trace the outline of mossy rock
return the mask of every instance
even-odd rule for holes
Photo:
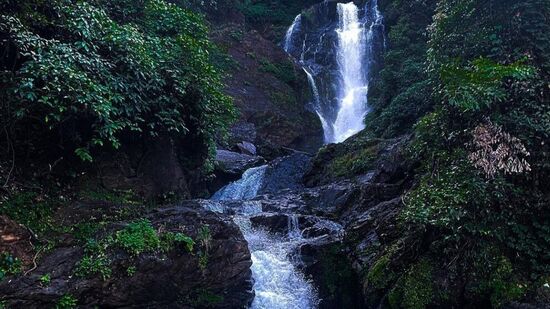
[[[391,281],[395,278],[395,274],[391,271],[389,267],[390,261],[390,255],[384,255],[377,260],[370,268],[367,274],[367,283],[377,289],[383,289],[387,287]]]
[[[429,261],[425,259],[422,259],[411,267],[404,275],[399,278],[388,295],[388,301],[391,308],[418,309],[426,308],[435,298],[434,285],[433,280],[432,267]]]

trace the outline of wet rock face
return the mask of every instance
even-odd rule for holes
[[[159,252],[143,253],[136,257],[129,256],[123,251],[110,252],[112,275],[104,280],[98,276],[84,277],[75,275],[75,267],[83,255],[83,249],[70,243],[63,244],[44,256],[39,262],[39,267],[27,275],[3,281],[0,285],[1,296],[9,308],[34,308],[53,307],[63,295],[70,295],[76,299],[79,307],[145,307],[186,308],[206,307],[215,308],[242,308],[248,306],[253,298],[250,255],[247,244],[238,228],[229,217],[203,210],[197,202],[185,202],[178,206],[155,210],[146,216],[157,231],[182,233],[196,240],[196,250],[207,250],[207,262],[199,266],[200,253],[187,251],[184,245],[177,245],[172,249],[164,253]],[[199,231],[203,226],[208,226],[210,237],[206,249],[199,239]],[[40,282],[40,277],[46,274],[51,275],[51,282],[46,285]],[[124,226],[126,222],[119,222],[108,230],[117,230]],[[134,274],[128,272],[128,267],[134,267]]]
[[[391,139],[379,139],[369,137],[364,131],[347,140],[345,143],[328,145],[321,149],[311,163],[311,168],[304,174],[304,182],[307,187],[314,187],[334,183],[339,180],[348,179],[355,179],[359,182],[366,183],[397,183],[407,178],[408,162],[405,155],[405,146],[411,138],[407,136]]]
[[[321,238],[316,241],[303,245],[300,249],[301,256],[304,263],[303,272],[312,278],[322,299],[319,305],[320,309],[343,308],[364,308],[363,300],[359,278],[347,257],[346,249],[342,242]]]
[[[245,141],[238,143],[236,146],[239,150],[242,153],[248,155],[255,156],[257,153],[257,149],[255,145],[249,142]]]
[[[231,174],[239,177],[248,169],[261,164],[261,163],[265,162],[263,158],[257,156],[218,149],[216,156],[216,168],[220,171],[227,174]]]
[[[284,189],[289,190],[296,190],[303,187],[302,180],[304,173],[308,170],[312,156],[306,153],[296,152],[294,154],[277,159],[269,164],[264,177],[264,182],[258,194],[274,194]]]

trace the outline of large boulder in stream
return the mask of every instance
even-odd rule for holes
[[[263,158],[256,156],[219,149],[217,151],[215,160],[216,164],[216,170],[226,174],[237,176],[237,179],[243,174],[245,170],[258,165],[266,161]]]
[[[106,307],[159,308],[242,308],[248,306],[254,297],[250,267],[252,263],[247,243],[239,229],[228,216],[204,210],[198,202],[190,201],[177,205],[151,211],[143,216],[146,220],[120,221],[108,224],[105,229],[100,229],[93,242],[89,240],[87,246],[68,234],[54,249],[43,254],[37,262],[37,267],[25,275],[8,278],[0,284],[0,301],[9,308],[35,308],[54,307],[64,298],[74,300],[80,308]],[[63,225],[70,226],[85,218],[94,226],[95,214],[106,216],[119,213],[121,209],[113,205],[78,204],[65,211]],[[191,249],[190,238],[195,242]],[[67,217],[68,212],[74,215]],[[44,280],[47,275],[50,279]]]
[[[208,185],[209,192],[215,192],[230,182],[238,180],[246,170],[265,163],[265,160],[259,156],[219,149],[218,149],[216,154],[215,163],[214,177]]]
[[[279,192],[282,190],[297,190],[303,188],[302,179],[305,172],[309,169],[312,156],[303,152],[296,152],[284,157],[276,159],[269,164],[265,172],[262,185],[257,194],[274,194]]]

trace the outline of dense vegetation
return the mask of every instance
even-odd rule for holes
[[[369,105],[372,109],[365,121],[368,130],[382,137],[394,137],[409,131],[414,123],[432,107],[431,86],[426,69],[426,55],[428,36],[428,26],[431,22],[435,7],[436,0],[427,1],[379,1],[380,8],[384,13],[389,48],[384,57],[384,64],[382,69],[371,83],[369,94]]]
[[[312,164],[322,170],[322,177],[311,181],[319,186],[366,173],[387,162],[383,157],[398,140],[407,150],[406,183],[410,188],[400,201],[399,224],[391,227],[398,235],[389,246],[364,248],[375,252],[361,276],[383,304],[393,308],[460,307],[499,307],[513,300],[531,300],[543,285],[550,303],[550,101],[550,0],[378,0],[384,16],[387,42],[383,65],[371,83],[366,129],[342,145],[323,147]],[[223,93],[221,66],[232,66],[233,71],[244,70],[225,54],[229,49],[212,45],[203,12],[214,22],[223,22],[223,12],[241,15],[227,19],[244,20],[242,25],[216,25],[230,43],[246,45],[242,38],[247,30],[278,43],[297,13],[320,0],[119,0],[2,0],[0,6],[0,212],[31,231],[36,257],[62,243],[67,235],[83,250],[73,276],[106,280],[113,276],[115,258],[123,253],[133,262],[123,269],[128,278],[136,271],[134,263],[141,254],[164,254],[174,250],[198,258],[198,267],[204,271],[209,262],[210,229],[202,225],[196,236],[167,231],[142,218],[148,207],[131,190],[111,192],[102,188],[74,188],[70,182],[99,162],[131,150],[136,145],[165,140],[177,150],[177,158],[187,173],[197,172],[202,178],[211,171],[213,152],[237,114],[230,98]],[[75,194],[80,201],[100,201],[109,207],[90,222],[83,220],[63,226],[55,222]],[[250,52],[245,55],[259,64],[258,70],[294,87],[300,87],[291,62],[276,63]],[[0,279],[21,273],[27,265],[10,253],[0,251]],[[298,106],[292,95],[272,90],[272,100],[281,105]],[[337,272],[344,259],[334,262],[331,257],[326,277],[353,277]],[[58,299],[58,307],[74,307],[78,301],[68,293]],[[27,180],[59,170],[63,177],[42,179],[39,184]],[[43,287],[50,285],[50,273],[39,279]],[[412,238],[416,239],[410,247],[402,245]],[[363,241],[366,235],[352,235]]]
[[[466,290],[461,297],[485,306],[485,299],[495,308],[508,301],[530,295],[550,278],[550,250],[549,169],[550,105],[549,101],[550,29],[550,2],[545,0],[509,1],[440,0],[436,1],[385,1],[390,48],[385,57],[385,66],[376,82],[370,98],[375,111],[366,118],[367,130],[381,137],[390,137],[409,132],[415,134],[411,146],[411,158],[419,164],[415,176],[417,183],[404,199],[405,209],[401,215],[404,225],[422,229],[431,242],[424,259],[431,257],[432,262],[466,283]],[[407,273],[400,277],[389,297],[396,307],[421,308],[433,302],[445,302],[433,293],[428,293],[432,299],[426,302],[427,295],[404,297],[403,285],[411,274],[420,282],[427,270],[420,270],[413,263]]]
[[[203,165],[209,149],[213,150],[215,136],[223,132],[235,115],[230,99],[223,94],[219,74],[211,63],[209,52],[212,46],[208,38],[208,29],[200,15],[161,0],[141,1],[42,1],[31,1],[4,1],[1,5],[0,29],[2,57],[0,61],[2,84],[0,91],[2,130],[7,139],[2,146],[14,157],[50,163],[73,152],[85,161],[92,161],[95,155],[109,148],[120,149],[130,140],[164,136],[180,140],[200,154],[197,160],[186,162],[195,167]]]
[[[0,1],[0,150],[0,219],[13,220],[31,232],[35,258],[59,246],[66,235],[71,235],[84,250],[84,255],[76,267],[74,274],[81,277],[96,276],[106,279],[111,276],[112,252],[121,248],[132,255],[148,252],[169,252],[176,244],[184,244],[188,251],[193,251],[193,239],[179,233],[157,232],[145,221],[139,221],[108,237],[96,237],[110,222],[138,218],[145,210],[142,196],[137,196],[133,188],[115,192],[103,187],[94,174],[101,163],[112,163],[122,156],[145,156],[134,150],[142,146],[145,154],[160,140],[166,141],[164,152],[174,152],[186,176],[195,174],[202,178],[211,170],[216,141],[223,139],[228,127],[237,114],[230,97],[224,95],[220,72],[216,66],[216,49],[209,39],[209,29],[203,17],[182,5],[162,0],[128,1],[102,1],[43,0],[14,1]],[[83,218],[73,224],[58,224],[70,216],[63,212],[75,200],[107,203],[111,208],[98,215],[98,222],[90,223],[94,218]],[[16,249],[6,247],[2,238],[0,258],[0,280],[28,269],[29,260]],[[58,308],[74,308],[77,301],[70,295],[66,295],[58,301]],[[46,287],[52,278],[46,273],[39,281]],[[208,256],[199,252],[204,265]],[[54,218],[57,212],[64,213],[58,218]]]
[[[244,0],[242,2],[237,4],[238,9],[242,12],[250,26],[254,27],[265,33],[268,38],[273,40],[279,42],[284,35],[290,24],[292,24],[294,18],[303,10],[319,2],[320,1],[315,0]]]

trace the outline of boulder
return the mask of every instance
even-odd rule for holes
[[[181,147],[186,148],[177,144],[167,137],[158,137],[157,139],[145,141],[128,146],[115,153],[106,153],[96,159],[97,175],[101,186],[109,190],[119,190],[126,191],[130,190],[145,198],[151,198],[168,193],[174,193],[183,198],[190,198],[191,194],[188,181],[195,176],[183,166],[178,157],[182,152]]]
[[[208,189],[211,195],[229,183],[238,180],[247,169],[258,166],[265,163],[265,161],[262,157],[249,155],[231,151],[218,149],[216,156],[216,161],[214,173],[214,176],[208,184]]]
[[[272,194],[277,193],[282,190],[295,190],[303,188],[302,181],[303,175],[309,168],[311,159],[311,155],[301,152],[294,152],[296,153],[275,160],[269,164],[264,177],[264,182],[258,194]]]
[[[244,121],[239,121],[233,125],[230,129],[230,142],[235,143],[242,141],[253,143],[256,141],[256,129],[255,124]]]
[[[252,156],[256,156],[257,152],[256,146],[255,145],[251,143],[246,141],[239,142],[236,146],[242,154],[244,154]]]
[[[364,308],[359,277],[352,268],[350,262],[347,257],[346,249],[338,237],[326,235],[318,238],[301,246],[299,251],[303,267],[302,271],[313,280],[319,294],[320,301],[319,308]]]
[[[244,154],[239,153],[226,150],[217,150],[216,157],[216,170],[223,173],[238,176],[242,175],[247,169],[260,165],[265,162],[261,157]]]
[[[251,223],[253,228],[259,228],[264,229],[272,233],[279,234],[287,234],[289,229],[289,219],[288,215],[284,214],[276,213],[263,213],[256,216],[250,218]]]
[[[78,307],[139,307],[190,308],[204,307],[215,308],[243,308],[248,306],[253,298],[252,283],[250,267],[252,263],[246,241],[238,228],[229,217],[203,210],[197,202],[189,201],[176,206],[154,210],[145,216],[159,233],[164,232],[182,233],[194,239],[196,243],[193,251],[189,252],[184,244],[176,244],[171,250],[142,253],[133,257],[121,249],[111,249],[106,253],[110,261],[111,275],[104,278],[98,275],[83,276],[75,274],[77,265],[84,255],[84,249],[70,242],[65,242],[46,254],[38,263],[38,267],[27,275],[8,279],[0,283],[0,298],[8,308],[34,308],[55,307],[62,297],[69,295],[76,300]],[[128,222],[123,221],[106,227],[105,236],[123,228]],[[198,236],[205,227],[208,227],[210,238]],[[40,278],[47,274],[51,278],[49,283],[41,282]],[[206,251],[207,258],[201,260]]]

